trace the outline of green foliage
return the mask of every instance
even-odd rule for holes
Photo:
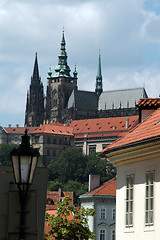
[[[0,165],[11,165],[11,160],[10,153],[13,149],[14,148],[18,146],[15,144],[0,144]]]
[[[79,205],[80,204],[79,197],[79,196],[85,192],[89,191],[88,190],[88,182],[87,182],[83,184],[79,182],[71,180],[70,180],[64,185],[63,190],[64,191],[73,191],[74,193],[74,202]]]
[[[63,191],[74,191],[74,199],[76,204],[78,203],[79,195],[83,194],[83,193],[87,192],[88,188],[88,180],[89,174],[96,175],[100,175],[101,180],[101,184],[102,183],[112,178],[116,175],[116,168],[106,159],[101,159],[98,153],[92,153],[88,156],[84,156],[81,149],[76,147],[72,147],[61,153],[59,161],[51,161],[49,165],[48,164],[49,172],[49,181],[53,181],[49,185],[48,190],[54,190],[56,191],[59,185],[61,187]]]
[[[85,169],[87,159],[86,158],[82,153],[81,149],[80,149],[76,147],[71,147],[73,148],[69,148],[67,151],[63,151],[60,156],[59,164],[59,179],[62,183],[66,183],[69,179],[70,180],[81,182],[83,181],[84,167]]]
[[[48,225],[51,226],[51,230],[49,231],[48,236],[46,234],[46,238],[51,236],[58,240],[63,240],[61,239],[70,240],[82,240],[95,239],[95,237],[94,233],[90,231],[87,224],[88,224],[87,217],[90,216],[95,216],[95,211],[92,209],[86,209],[82,207],[80,210],[74,206],[73,205],[69,205],[69,203],[71,199],[68,195],[63,200],[63,202],[57,200],[57,204],[58,208],[56,214],[57,215],[52,215],[46,214],[46,220],[48,221]],[[72,220],[68,217],[72,215]]]
[[[61,184],[57,179],[54,181],[48,181],[48,190],[51,191],[58,191],[59,188],[63,188],[62,182]]]

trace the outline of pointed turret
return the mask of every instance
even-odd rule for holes
[[[74,78],[77,78],[78,73],[76,68],[76,64],[75,66],[75,69],[73,73]]]
[[[103,91],[102,79],[101,68],[101,57],[99,52],[98,70],[97,71],[96,82],[96,86],[95,93],[96,91],[98,98],[100,96]]]
[[[64,76],[65,77],[71,77],[70,74],[70,69],[67,63],[67,56],[68,58],[65,47],[66,43],[65,42],[64,31],[63,29],[62,38],[61,45],[60,54],[58,56],[58,64],[55,69],[55,73],[54,77]]]
[[[52,70],[50,65],[48,73],[48,78],[51,78],[52,76]]]
[[[33,77],[32,78],[35,82],[40,80],[39,75],[38,63],[37,56],[37,51],[35,55],[35,60],[33,72]]]
[[[42,125],[44,118],[44,96],[43,85],[39,76],[39,71],[38,64],[37,53],[36,53],[34,66],[32,78],[31,76],[31,82],[29,90],[27,93],[27,99],[25,117],[25,126],[40,126],[41,123]]]

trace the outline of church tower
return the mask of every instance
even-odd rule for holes
[[[102,79],[101,68],[101,57],[99,53],[98,69],[97,71],[96,82],[96,86],[95,93],[96,91],[98,98],[100,96],[103,91]]]
[[[39,126],[43,123],[44,117],[44,96],[43,85],[39,76],[38,62],[37,57],[37,53],[36,53],[34,66],[33,75],[31,78],[31,82],[30,87],[27,93],[26,111],[25,114],[25,126],[29,127],[32,126],[32,127]]]
[[[67,59],[67,55],[65,46],[66,44],[64,35],[64,31],[63,30],[61,44],[60,53],[58,56],[58,64],[55,69],[55,73],[53,77],[52,75],[51,66],[49,69],[47,80],[47,84],[46,105],[46,111],[45,116],[46,120],[59,122],[63,122],[63,112],[67,105],[68,100],[73,90],[73,89],[77,89],[77,72],[75,71],[74,70],[73,77],[70,75],[70,67],[68,66]]]

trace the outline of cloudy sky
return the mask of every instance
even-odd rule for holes
[[[104,90],[111,90],[125,88],[145,87],[149,97],[158,97],[160,93],[160,0],[37,0],[1,0],[0,3],[0,125],[4,126],[20,124],[20,126],[24,126],[24,119],[27,89],[29,88],[30,80],[33,70],[35,52],[38,52],[39,71],[46,91],[46,79],[49,66],[51,65],[53,72],[57,63],[63,26],[65,30],[66,48],[68,56],[68,63],[73,73],[75,63],[77,65],[79,89],[94,91],[99,49],[101,52],[102,63],[103,85]]]

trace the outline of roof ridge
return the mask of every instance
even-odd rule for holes
[[[133,90],[142,89],[140,90],[145,90],[145,88],[141,87],[136,87],[138,88],[133,88],[121,89],[117,89],[113,90],[103,91],[103,93],[109,92],[120,91]]]
[[[109,149],[112,148],[108,146],[111,146],[123,139],[125,137],[140,126],[145,122],[147,121],[147,119],[151,117],[152,115],[153,117],[153,113],[154,115],[156,111],[157,113],[157,110],[160,110],[160,108],[158,108],[158,109],[151,113],[149,116],[148,116],[141,122],[137,125],[131,129],[129,130],[131,131],[125,132],[127,133],[123,136],[119,138],[112,143],[107,146],[107,147],[100,152],[102,153],[106,151],[104,150],[107,150],[108,147]]]

